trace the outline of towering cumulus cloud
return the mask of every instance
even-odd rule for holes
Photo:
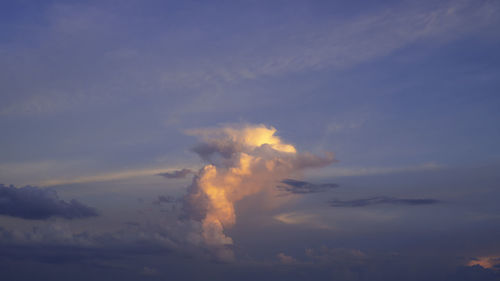
[[[273,194],[277,182],[306,168],[326,166],[334,161],[333,154],[329,153],[322,157],[307,153],[298,153],[293,145],[285,143],[276,135],[276,128],[261,125],[246,125],[219,128],[190,130],[188,134],[200,137],[202,142],[192,150],[208,163],[198,173],[195,177],[187,195],[184,199],[184,211],[188,217],[201,223],[201,236],[204,244],[215,252],[219,259],[229,261],[233,259],[233,253],[231,249],[232,239],[225,234],[223,230],[235,225],[236,217],[234,204],[245,197],[257,193],[264,193]]]

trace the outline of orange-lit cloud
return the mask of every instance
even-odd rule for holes
[[[229,261],[233,259],[233,253],[229,246],[233,244],[232,238],[224,234],[224,229],[231,227],[236,223],[235,203],[247,196],[265,191],[274,199],[276,191],[276,183],[290,175],[306,168],[326,166],[334,161],[333,154],[328,154],[323,157],[316,156],[308,153],[298,153],[293,145],[285,143],[275,134],[277,129],[263,125],[246,125],[219,128],[190,130],[189,134],[201,137],[202,143],[193,150],[209,163],[201,169],[195,178],[188,194],[184,200],[184,209],[189,217],[200,221],[202,226],[202,240],[207,247],[214,249],[218,258]]]
[[[500,256],[483,256],[474,259],[468,262],[467,266],[473,266],[478,265],[484,268],[493,269],[498,268],[498,267],[500,264]]]

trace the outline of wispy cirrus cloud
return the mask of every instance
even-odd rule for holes
[[[107,78],[95,83],[82,83],[82,78],[65,72],[57,73],[62,77],[81,86],[77,88],[61,83],[53,85],[35,81],[36,89],[23,88],[22,93],[14,86],[5,89],[13,99],[0,106],[0,115],[25,114],[34,114],[63,111],[69,108],[114,103],[118,100],[125,100],[139,93],[144,94],[144,89],[152,93],[183,89],[196,89],[199,94],[186,99],[179,99],[172,111],[173,117],[194,111],[211,110],[218,105],[218,100],[227,97],[226,91],[231,85],[245,81],[325,69],[345,69],[389,54],[400,48],[425,40],[437,44],[451,40],[460,34],[472,32],[497,21],[500,9],[494,1],[440,1],[439,6],[432,1],[417,6],[405,3],[367,12],[355,17],[304,21],[299,18],[292,24],[278,21],[262,30],[247,30],[246,36],[233,36],[222,39],[221,45],[232,47],[216,49],[203,56],[190,53],[169,53],[169,46],[172,42],[163,38],[180,37],[186,40],[175,43],[182,48],[193,43],[186,34],[196,33],[195,39],[208,45],[213,43],[209,37],[199,36],[202,32],[182,26],[165,30],[152,29],[155,45],[162,46],[161,53],[154,49],[127,49],[123,58],[124,48],[110,40],[119,28],[123,28],[119,14],[98,5],[89,7],[82,5],[57,5],[47,9],[46,15],[49,25],[44,28],[37,27],[40,33],[31,35],[41,38],[39,44],[44,47],[40,52],[42,57],[50,56],[56,47],[52,42],[61,42],[86,56],[98,56],[99,60],[112,63],[119,62],[120,76],[115,76],[102,64],[100,75]],[[80,40],[89,38],[106,45],[110,52],[96,54],[80,49]],[[16,61],[8,58],[23,55],[24,48],[8,48],[4,50],[7,55],[3,62],[21,73],[26,72]],[[149,65],[139,64],[137,59],[145,59],[150,56],[179,58],[183,63],[173,63],[171,68],[162,60],[151,60]],[[63,62],[73,60],[57,56],[62,70],[68,66]],[[86,69],[97,69],[85,61],[78,61]],[[35,56],[29,59],[34,62],[41,59]],[[81,35],[77,37],[67,36],[74,33]],[[34,69],[41,68],[37,65],[30,65]],[[219,92],[214,100],[214,91]],[[89,72],[84,76],[95,75]],[[127,85],[122,88],[115,85]],[[138,90],[129,91],[131,87]]]
[[[442,165],[432,162],[415,165],[401,166],[363,167],[334,167],[326,169],[314,174],[323,177],[352,177],[363,176],[380,175],[402,173],[412,172],[429,171],[434,171],[441,170],[447,167]]]
[[[40,184],[42,186],[52,186],[66,184],[88,183],[91,182],[100,182],[117,180],[128,179],[136,177],[157,175],[162,174],[168,173],[172,173],[172,169],[168,168],[152,168],[150,169],[135,169],[113,172],[98,174],[91,175],[79,177],[67,178],[62,178],[42,181]],[[179,170],[173,170],[173,174],[174,173]]]
[[[443,1],[438,6],[428,2],[418,6],[402,4],[341,20],[312,21],[307,23],[301,22],[289,27],[278,25],[267,30],[258,38],[252,38],[259,41],[265,36],[267,45],[252,45],[252,51],[246,45],[235,49],[233,53],[220,56],[212,63],[205,63],[200,67],[191,70],[188,63],[183,70],[164,73],[167,81],[183,81],[192,86],[209,83],[234,83],[242,80],[255,79],[264,76],[274,76],[289,73],[333,67],[339,69],[347,67],[388,54],[397,49],[421,39],[438,38],[441,42],[453,39],[457,34],[470,31],[495,21],[500,9],[493,2],[484,2],[478,5],[475,1]],[[243,55],[233,56],[241,52],[247,55]]]
[[[194,165],[184,169],[174,165],[170,166],[163,165],[144,167],[140,167],[133,169],[121,169],[98,171],[89,171],[88,167],[95,165],[95,162],[83,160],[66,161],[47,160],[48,161],[28,162],[0,163],[0,177],[3,182],[20,186],[30,185],[43,186],[51,186],[67,184],[72,184],[110,181],[128,179],[145,176],[164,175],[165,174],[181,176],[184,173],[189,174],[189,171],[193,171],[198,168]]]

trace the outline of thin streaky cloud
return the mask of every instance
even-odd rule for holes
[[[435,171],[440,170],[446,168],[446,166],[434,163],[426,163],[418,165],[397,167],[335,167],[321,171],[322,176],[337,177],[352,177],[363,176],[378,175],[391,174],[411,172],[430,171]]]
[[[220,85],[224,83],[234,83],[242,80],[258,78],[264,76],[272,76],[309,70],[316,70],[329,67],[338,68],[345,68],[380,56],[384,56],[397,49],[423,38],[434,37],[440,37],[439,41],[445,41],[452,40],[457,33],[470,31],[489,23],[499,11],[497,7],[485,4],[473,8],[473,1],[463,1],[459,3],[447,3],[437,7],[416,10],[405,7],[399,7],[390,9],[341,22],[337,21],[328,21],[321,24],[312,23],[308,25],[292,26],[297,31],[290,34],[282,31],[284,27],[278,26],[267,31],[266,38],[271,38],[272,51],[268,48],[251,52],[252,56],[236,56],[241,59],[235,61],[233,55],[223,56],[209,64],[210,68],[200,68],[198,64],[193,70],[188,63],[183,71],[166,72],[164,77],[171,83],[184,83],[190,87],[204,85],[208,82]],[[238,51],[245,53],[250,52],[244,47]],[[472,26],[470,18],[477,19]],[[281,52],[274,52],[277,48]]]
[[[498,20],[499,8],[493,2],[486,2],[476,5],[477,1],[444,2],[438,6],[416,7],[400,5],[393,8],[366,14],[345,20],[334,20],[286,25],[276,24],[240,43],[229,40],[228,45],[236,45],[229,51],[215,52],[200,63],[199,58],[195,56],[183,57],[183,64],[174,68],[157,65],[148,69],[141,69],[140,73],[130,73],[130,81],[150,84],[160,92],[176,89],[196,89],[200,98],[191,99],[172,109],[172,115],[176,116],[199,110],[211,110],[212,105],[207,105],[206,95],[211,95],[216,89],[225,95],[230,84],[272,76],[281,76],[310,70],[314,71],[329,68],[340,70],[390,54],[398,49],[423,39],[432,39],[433,44],[440,44],[452,40],[461,34],[475,31]],[[71,89],[53,88],[42,90],[42,95],[30,95],[19,98],[0,107],[0,115],[23,114],[35,114],[63,111],[70,108],[116,102],[118,95],[121,100],[126,100],[122,90],[113,86],[111,82],[120,78],[108,77],[109,84],[105,83],[98,88],[80,89]],[[53,25],[47,30],[42,31],[48,34],[47,38],[57,38],[68,32],[60,30],[61,22],[65,29],[72,28],[79,32],[88,29],[96,30],[104,39],[108,33],[114,33],[113,28],[119,20],[118,16],[94,9],[84,11],[66,4],[63,12],[71,15],[57,13],[51,14]],[[157,33],[157,38],[169,38],[183,30],[171,30]],[[17,49],[5,51],[13,58],[21,54]],[[266,40],[267,44],[251,44],[251,42]],[[136,91],[126,91],[128,96],[134,96]],[[136,65],[129,65],[129,69],[137,69]],[[159,40],[158,45],[170,44]],[[102,29],[103,24],[111,27]],[[131,53],[140,53],[139,49]],[[115,46],[118,51],[122,46]],[[15,61],[7,61],[9,65]],[[110,18],[114,19],[110,25]]]
[[[291,179],[285,179],[280,182],[283,184],[278,185],[277,188],[282,191],[292,194],[307,194],[323,192],[327,191],[331,189],[339,187],[339,185],[332,183],[316,184],[308,182]]]
[[[330,206],[335,207],[362,207],[374,205],[405,205],[409,206],[426,205],[430,205],[440,203],[440,201],[435,199],[423,198],[406,198],[384,197],[373,197],[371,198],[367,198],[351,200],[343,200],[333,199],[329,201]]]
[[[174,168],[153,168],[149,169],[143,169],[129,170],[100,174],[85,176],[81,177],[56,179],[42,181],[39,186],[53,186],[67,184],[87,183],[94,182],[100,182],[127,179],[144,176],[149,176],[156,175],[178,171],[178,169]]]

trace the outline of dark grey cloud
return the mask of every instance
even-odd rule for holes
[[[180,200],[172,196],[166,195],[168,196],[163,195],[159,195],[157,200],[153,201],[154,202],[152,203],[157,205],[165,203],[166,204],[172,203],[176,203]]]
[[[202,221],[204,218],[209,208],[208,201],[208,197],[203,191],[202,193],[197,184],[198,176],[194,176],[193,183],[189,186],[188,191],[186,196],[181,199],[182,203],[182,212],[179,218],[183,219],[198,221]]]
[[[373,197],[369,198],[350,200],[342,200],[334,199],[329,201],[329,204],[334,207],[361,207],[373,205],[387,204],[400,205],[427,205],[439,203],[441,201],[434,199],[409,199],[405,198],[383,197]]]
[[[177,170],[170,172],[161,173],[157,174],[166,178],[173,179],[180,178],[184,178],[188,175],[190,174],[194,174],[194,172],[192,170],[188,169],[180,169],[182,170]]]
[[[281,181],[282,185],[278,185],[277,188],[283,191],[294,194],[306,194],[322,192],[330,190],[330,189],[339,187],[339,185],[332,183],[320,184],[316,184],[304,181],[300,181],[292,179],[285,179]]]
[[[491,269],[484,268],[478,265],[473,266],[463,266],[458,268],[455,274],[451,275],[449,280],[462,281],[480,281],[478,280],[485,281],[496,281],[500,280],[500,271]]]
[[[162,195],[158,197],[158,201],[161,203],[173,203],[177,201],[174,197],[170,196],[164,196]]]
[[[90,217],[99,215],[95,209],[85,205],[74,199],[68,202],[60,199],[55,190],[38,188],[39,187],[28,186],[20,188],[0,184],[0,215],[4,215],[26,219],[40,220],[55,216],[67,219],[73,219]]]

